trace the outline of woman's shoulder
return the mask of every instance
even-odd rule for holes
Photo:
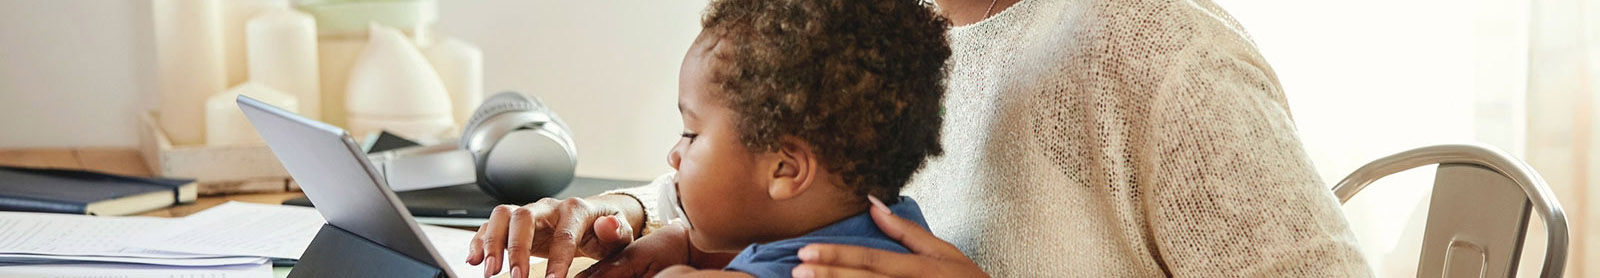
[[[1235,18],[1210,0],[1023,0],[1027,1],[1045,1],[1036,8],[1051,9],[1060,9],[1073,12],[1063,13],[1063,17],[1054,19],[1054,24],[1071,25],[1097,31],[1124,31],[1125,33],[1104,33],[1098,34],[1123,37],[1133,40],[1150,40],[1161,39],[1175,41],[1180,41],[1185,38],[1220,36],[1236,37],[1247,40],[1248,36]]]
[[[1204,0],[1025,0],[995,16],[990,21],[952,29],[953,42],[965,39],[984,40],[1007,40],[1030,44],[1023,48],[1038,48],[1035,53],[1051,53],[1050,49],[1064,49],[1098,59],[1117,60],[1131,60],[1169,58],[1187,51],[1206,50],[1223,50],[1254,55],[1255,46],[1245,29],[1229,14],[1214,3]],[[1006,29],[1017,30],[1010,34]]]
[[[1212,2],[1204,0],[1183,1],[1139,0],[1026,0],[1011,8],[1028,17],[1011,18],[1014,29],[1021,30],[1017,52],[1026,72],[1039,75],[1032,79],[1045,80],[1069,80],[1073,83],[1093,87],[1087,84],[1114,83],[1111,87],[1134,86],[1151,86],[1118,91],[1122,93],[1139,94],[1162,93],[1163,88],[1184,87],[1180,83],[1195,80],[1183,74],[1217,75],[1211,69],[1227,68],[1231,71],[1257,72],[1244,82],[1260,82],[1276,84],[1272,71],[1245,30],[1228,14]]]

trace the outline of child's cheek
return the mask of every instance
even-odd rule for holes
[[[680,169],[679,196],[679,200],[685,217],[689,222],[689,228],[688,232],[695,247],[704,250],[711,250],[717,247],[713,243],[714,237],[707,234],[708,230],[716,230],[715,216],[707,215],[708,211],[714,211],[715,196],[706,192],[707,186],[698,174],[692,167],[685,167]]]
[[[708,221],[705,213],[716,208],[709,207],[716,202],[717,196],[712,192],[708,192],[713,186],[707,176],[708,171],[702,171],[702,167],[697,167],[695,161],[686,159],[679,170],[678,196],[684,215],[688,218],[691,229],[697,229]]]

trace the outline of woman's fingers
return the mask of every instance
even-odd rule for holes
[[[526,206],[498,206],[472,240],[467,262],[477,265],[485,265],[485,277],[502,273],[508,266],[513,275],[520,278],[528,276],[530,256],[542,256],[550,259],[547,274],[565,276],[573,258],[582,246],[583,254],[599,259],[615,253],[633,242],[633,229],[617,211],[595,206],[579,198],[560,200],[546,198]]]
[[[511,211],[511,216],[508,222],[509,229],[507,238],[508,244],[507,258],[513,278],[523,278],[527,277],[527,271],[529,267],[529,261],[530,253],[532,249],[534,233],[533,221],[535,216],[531,210],[525,207],[519,207]]]
[[[488,221],[480,227],[480,231],[486,230],[488,232],[484,233],[474,241],[481,245],[484,251],[485,277],[489,277],[499,273],[501,266],[501,259],[504,258],[504,250],[506,242],[508,223],[512,209],[516,206],[502,205],[494,208]]]
[[[895,215],[878,199],[869,195],[868,198],[874,208],[869,209],[869,213],[878,227],[887,235],[904,245],[914,253],[937,258],[943,258],[966,257],[955,246],[938,238],[926,229],[914,222]]]
[[[914,254],[904,254],[888,251],[855,246],[828,244],[810,244],[798,251],[797,257],[804,263],[791,274],[797,277],[808,276],[815,277],[988,277],[983,271],[953,245],[937,238],[933,234],[914,222],[895,216],[881,201],[869,196],[872,207],[869,212],[877,226],[887,235],[908,248]]]
[[[486,251],[483,245],[486,239],[486,236],[490,229],[490,225],[484,224],[486,225],[481,225],[470,242],[469,245],[469,251],[467,259],[466,257],[466,262],[472,265],[480,265],[484,259],[485,255],[484,252]]]
[[[852,268],[847,268],[818,265],[802,265],[795,268],[791,271],[791,275],[796,278],[886,278],[893,277],[876,272]],[[910,276],[899,276],[902,277],[912,277]]]
[[[579,240],[585,238],[594,219],[581,199],[574,198],[563,201],[555,213],[564,216],[557,220],[555,226],[550,235],[550,241],[546,273],[546,277],[567,277],[572,258],[576,255]]]
[[[895,252],[857,246],[832,244],[810,244],[798,251],[798,256],[806,265],[838,267],[864,270],[886,275],[898,277],[920,277],[932,263],[929,258],[912,254],[904,254]]]

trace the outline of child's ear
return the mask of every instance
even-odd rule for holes
[[[811,145],[795,137],[785,136],[779,140],[777,150],[775,154],[778,164],[773,171],[768,188],[770,197],[774,200],[783,200],[795,197],[809,189],[817,179],[820,162]]]

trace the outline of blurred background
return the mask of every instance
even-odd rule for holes
[[[1600,117],[1594,111],[1600,104],[1600,0],[1478,0],[1456,1],[1414,0],[1296,2],[1286,1],[1218,0],[1247,29],[1280,78],[1303,140],[1324,181],[1331,186],[1360,166],[1380,157],[1420,146],[1452,142],[1476,141],[1494,145],[1526,161],[1544,176],[1566,210],[1571,234],[1568,275],[1572,277],[1600,277],[1600,209],[1593,204],[1600,196]],[[1421,237],[1434,170],[1425,166],[1376,182],[1344,206],[1372,266],[1384,277],[1414,277]],[[1536,277],[1545,244],[1543,224],[1534,217],[1519,272],[1523,277]]]
[[[1310,1],[1216,0],[1245,27],[1280,77],[1302,138],[1324,181],[1330,186],[1361,165],[1382,156],[1425,145],[1475,141],[1497,146],[1532,164],[1553,187],[1568,214],[1573,234],[1568,276],[1600,278],[1600,208],[1591,203],[1600,196],[1600,98],[1600,0],[1396,0]],[[678,63],[698,29],[699,14],[706,1],[562,1],[452,0],[439,3],[436,31],[475,44],[484,54],[483,88],[490,92],[513,90],[541,97],[573,127],[580,150],[578,175],[643,180],[667,171],[664,155],[680,130],[675,104]],[[158,107],[155,46],[150,1],[0,0],[0,148],[83,147],[133,148],[137,143],[137,114]],[[1422,222],[1433,177],[1433,167],[1423,167],[1380,181],[1344,206],[1373,268],[1384,277],[1414,277]],[[1543,257],[1543,231],[1536,219],[1531,225],[1521,274],[1532,277]]]

